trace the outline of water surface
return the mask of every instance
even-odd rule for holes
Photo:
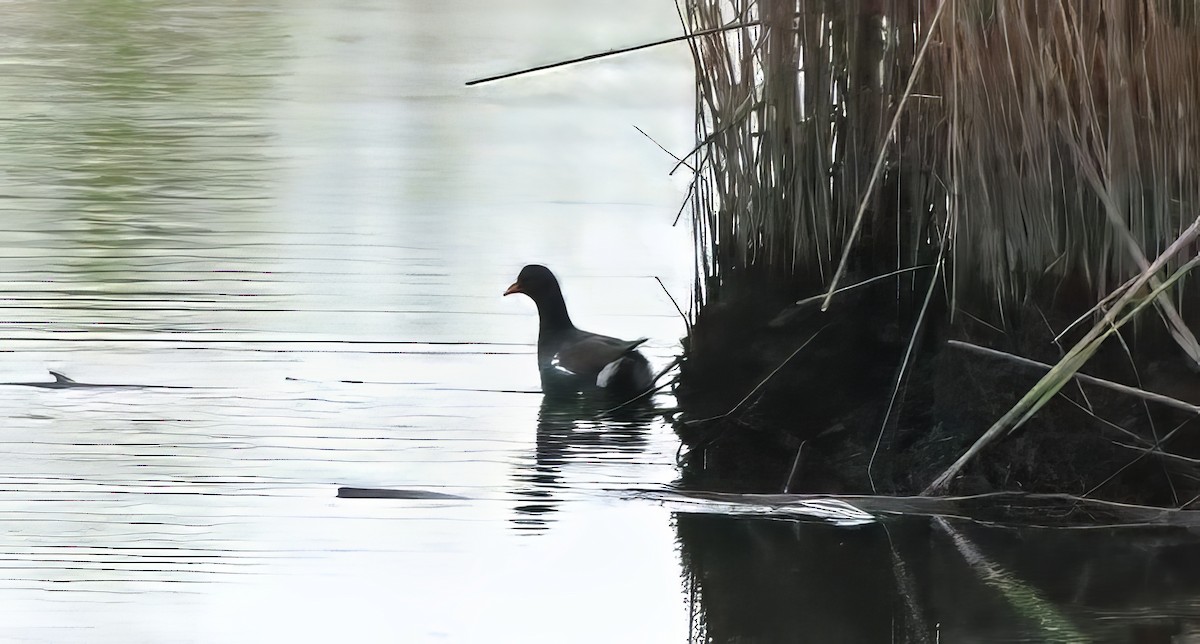
[[[687,231],[670,227],[682,195],[681,182],[666,175],[675,162],[636,132],[635,124],[676,149],[688,145],[691,127],[686,50],[667,50],[467,90],[472,77],[675,34],[674,8],[610,1],[566,11],[555,2],[331,2],[89,3],[31,0],[5,3],[0,32],[0,98],[5,144],[0,153],[3,379],[7,382],[48,382],[50,368],[85,383],[157,386],[53,389],[4,385],[0,508],[8,527],[1,533],[0,638],[16,641],[610,641],[635,629],[660,642],[686,638],[686,610],[670,513],[654,504],[621,503],[621,488],[670,483],[676,444],[660,419],[600,424],[593,412],[544,408],[534,368],[535,313],[530,302],[500,295],[524,262],[543,261],[562,273],[578,322],[616,335],[652,337],[650,352],[661,365],[675,352],[683,324],[654,276],[687,297]],[[452,499],[337,499],[338,486],[383,487],[453,494]],[[621,15],[644,15],[632,29]]]

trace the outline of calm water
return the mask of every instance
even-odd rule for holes
[[[670,150],[685,151],[692,145],[691,69],[686,47],[666,48],[468,89],[468,79],[677,34],[671,2],[304,0],[300,2],[0,0],[0,351],[0,381],[48,383],[53,369],[84,383],[135,387],[0,387],[0,517],[0,642],[464,642],[911,641],[1046,640],[1048,633],[1122,641],[1136,631],[1156,641],[1181,641],[1199,628],[1190,534],[1070,533],[963,527],[955,534],[921,519],[847,527],[814,520],[695,513],[645,491],[670,493],[677,441],[659,416],[640,412],[598,419],[594,408],[542,401],[534,367],[535,312],[528,300],[499,297],[524,262],[546,262],[562,275],[577,323],[626,338],[648,336],[651,358],[663,366],[676,354],[684,326],[659,284],[686,301],[691,263],[687,229],[671,227],[687,178],[666,176],[675,162],[633,128],[638,125]],[[454,495],[435,499],[337,499],[339,486],[380,487]],[[970,555],[971,547],[1003,575],[998,583]]]

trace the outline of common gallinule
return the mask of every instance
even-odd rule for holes
[[[588,332],[576,328],[570,319],[558,281],[549,269],[540,265],[527,265],[520,272],[516,280],[503,294],[523,293],[535,302],[539,314],[538,365],[544,389],[572,382],[620,393],[641,393],[650,387],[653,377],[648,361],[637,349],[646,339],[628,341]]]

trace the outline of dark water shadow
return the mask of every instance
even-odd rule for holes
[[[647,444],[647,431],[655,415],[653,403],[648,399],[618,407],[622,401],[596,393],[576,393],[554,392],[545,395],[539,408],[533,459],[522,464],[513,474],[512,494],[518,498],[511,521],[517,529],[539,531],[548,527],[562,502],[595,482],[571,475],[571,465],[600,464],[613,461],[629,460],[643,452]]]
[[[1066,529],[1004,528],[927,517],[897,518],[852,529],[806,520],[677,513],[675,519],[683,556],[685,582],[691,590],[692,625],[690,641],[785,642],[799,641],[850,642],[1024,641],[1035,642],[1178,642],[1200,634],[1200,577],[1192,573],[1200,563],[1200,536],[1179,528]]]

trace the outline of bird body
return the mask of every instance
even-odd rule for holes
[[[522,269],[516,280],[504,294],[522,293],[531,298],[537,306],[539,314],[538,365],[544,387],[575,381],[589,387],[630,394],[640,393],[649,388],[654,378],[648,361],[637,349],[646,338],[630,341],[584,331],[574,326],[567,311],[559,283],[551,271],[541,265],[528,265]]]

